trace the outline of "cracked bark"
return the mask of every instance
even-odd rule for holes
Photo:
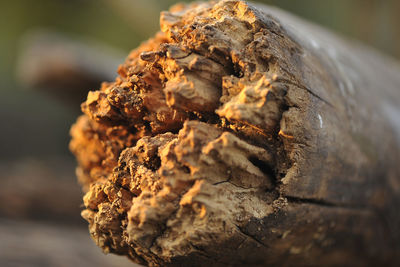
[[[179,266],[268,265],[345,265],[358,266],[399,263],[400,247],[400,216],[396,209],[400,205],[399,128],[399,66],[383,56],[274,8],[237,1],[225,1],[176,6],[161,15],[161,32],[132,52],[118,70],[119,76],[114,83],[104,83],[98,91],[90,92],[82,108],[84,114],[71,129],[71,149],[78,159],[78,177],[85,191],[83,216],[89,223],[90,234],[103,251],[125,255],[142,264]]]

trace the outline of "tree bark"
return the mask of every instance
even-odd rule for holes
[[[103,251],[126,255],[141,264],[178,266],[287,265],[374,266],[378,264],[397,265],[400,261],[400,164],[400,69],[397,63],[359,44],[345,40],[325,30],[271,7],[238,1],[226,1],[179,5],[161,14],[161,32],[132,52],[119,70],[119,77],[114,83],[104,83],[100,90],[90,93],[82,107],[83,113],[71,130],[72,139],[70,146],[79,161],[77,173],[85,191],[83,216],[89,223],[90,234]]]

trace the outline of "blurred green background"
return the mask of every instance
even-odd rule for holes
[[[54,38],[62,43],[65,37],[66,42],[87,43],[84,52],[96,46],[107,46],[119,55],[118,62],[122,62],[124,56],[141,42],[152,36],[159,28],[159,12],[166,9],[173,3],[186,1],[162,0],[15,0],[12,1],[0,1],[0,184],[0,235],[7,233],[10,240],[14,239],[16,248],[6,250],[0,247],[0,266],[6,266],[19,263],[15,266],[25,266],[17,260],[26,257],[27,266],[43,266],[46,262],[53,266],[69,266],[59,264],[59,258],[49,259],[50,251],[44,246],[38,251],[34,246],[21,248],[25,251],[24,255],[17,254],[20,235],[11,234],[27,228],[42,234],[35,237],[46,241],[49,246],[60,245],[60,251],[65,250],[64,244],[68,243],[72,248],[77,241],[66,242],[67,236],[57,236],[58,227],[65,227],[62,231],[77,231],[77,235],[83,238],[77,245],[92,256],[87,256],[85,266],[111,266],[104,262],[95,262],[99,252],[89,240],[85,222],[79,216],[81,192],[75,180],[74,170],[75,161],[68,151],[69,129],[79,113],[79,102],[84,101],[83,97],[70,101],[63,101],[62,97],[56,97],[59,91],[43,90],[38,86],[33,86],[27,77],[35,69],[46,68],[46,62],[39,60],[51,54],[44,45],[40,54],[33,57],[37,65],[29,70],[25,51],[33,41],[27,37],[37,34],[36,28],[58,35]],[[395,58],[400,58],[400,0],[265,0],[260,2],[277,6],[330,29],[350,38],[359,40]],[[94,79],[84,88],[77,88],[84,91],[97,89],[99,80]],[[43,234],[43,229],[47,224],[54,232]],[[71,254],[77,257],[86,253],[70,250]],[[32,260],[32,255],[41,256]],[[48,235],[54,235],[50,240]]]

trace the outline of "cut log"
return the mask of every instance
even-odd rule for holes
[[[119,70],[119,76],[114,83],[104,83],[100,90],[90,93],[82,108],[84,113],[72,128],[70,147],[80,163],[77,172],[85,192],[83,217],[89,222],[90,233],[97,244],[105,251],[129,256],[136,262],[152,266],[233,266],[284,265],[375,266],[384,264],[395,265],[400,263],[400,119],[400,68],[397,63],[359,44],[351,42],[275,8],[238,1],[225,1],[179,5],[161,14],[161,32],[132,52]]]

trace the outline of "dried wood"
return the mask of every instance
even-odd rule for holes
[[[136,262],[152,266],[297,265],[335,265],[358,266],[399,263],[400,247],[400,159],[400,91],[399,64],[359,44],[344,40],[323,29],[274,8],[238,1],[226,1],[178,5],[161,14],[161,32],[132,52],[119,70],[119,76],[114,83],[104,83],[100,90],[91,92],[82,107],[84,113],[73,127],[70,147],[77,157],[79,164],[77,173],[85,191],[83,216],[89,223],[90,234],[103,251],[127,255]]]

